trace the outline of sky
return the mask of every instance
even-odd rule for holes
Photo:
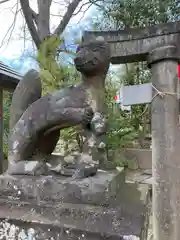
[[[31,68],[37,68],[36,61],[32,57],[33,53],[35,53],[35,47],[30,39],[30,36],[27,30],[25,31],[23,27],[24,25],[24,18],[19,11],[18,14],[14,14],[20,9],[20,5],[17,5],[17,0],[11,0],[3,4],[0,4],[0,22],[5,24],[1,27],[0,36],[0,61],[1,61],[16,70],[22,74],[24,74]],[[91,30],[93,18],[95,18],[98,16],[98,12],[95,7],[91,7],[86,11],[85,11],[89,5],[85,5],[82,9],[80,4],[75,12],[78,12],[70,21],[64,32],[64,36],[66,40],[66,44],[70,45],[72,49],[77,46],[73,43],[75,43],[75,39],[80,39],[84,30]],[[57,26],[61,19],[59,14],[63,15],[67,7],[62,4],[59,4],[59,2],[63,3],[67,1],[61,0],[53,0],[51,7],[51,14],[52,14],[50,23],[52,23],[50,27],[52,31]],[[30,0],[31,7],[35,10],[37,10],[37,0]],[[113,66],[111,65],[110,69],[115,71],[119,70],[119,66],[115,65]],[[87,0],[83,0],[82,2],[83,6]],[[26,36],[27,40],[24,40],[24,36]],[[79,13],[79,8],[81,10]]]
[[[28,40],[24,41],[24,31],[22,26],[24,25],[24,21],[23,17],[19,11],[17,18],[15,12],[21,7],[16,4],[17,0],[12,0],[0,5],[0,22],[5,24],[1,29],[0,34],[0,61],[5,63],[23,73],[27,71],[31,67],[36,65],[31,57],[34,48],[32,42]],[[84,15],[84,11],[87,7],[86,5],[82,11],[72,18],[64,34],[64,35],[68,41],[67,42],[73,46],[74,36],[78,37],[77,34],[82,32],[82,29],[87,29],[91,26],[90,21],[91,14],[93,10],[91,7]],[[52,3],[51,10],[52,15],[59,15],[59,13],[63,14],[67,8],[62,4]],[[60,21],[60,16],[51,16],[51,31],[57,26]],[[36,4],[37,0],[30,0],[30,4],[35,11],[37,8]],[[58,1],[55,2],[61,2],[59,1],[66,2],[62,0]]]

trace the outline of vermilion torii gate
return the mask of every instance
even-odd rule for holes
[[[164,24],[138,29],[132,29],[116,31],[86,31],[83,40],[87,41],[93,37],[101,36],[110,43],[113,64],[131,63],[141,61],[147,61],[152,73],[152,141],[152,169],[154,181],[153,188],[153,228],[154,240],[180,240],[180,129],[178,121],[178,112],[179,114],[178,101],[179,96],[178,89],[177,66],[180,61],[180,53],[179,49],[180,43],[179,39],[180,31],[180,21],[179,22]],[[133,95],[140,94],[134,90]]]

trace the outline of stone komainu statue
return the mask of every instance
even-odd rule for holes
[[[36,70],[30,70],[19,83],[13,95],[10,113],[10,131],[8,147],[8,168],[7,173],[12,174],[28,174],[32,175],[47,174],[48,171],[46,162],[47,156],[51,154],[55,148],[60,136],[60,130],[64,128],[81,125],[83,129],[87,129],[94,134],[97,138],[105,134],[105,121],[101,109],[102,101],[100,96],[103,91],[105,78],[110,64],[110,53],[109,46],[103,39],[98,40],[94,40],[88,43],[83,43],[78,47],[76,57],[74,61],[76,68],[82,75],[82,82],[77,85],[68,86],[53,93],[41,96],[42,89],[40,79]]]

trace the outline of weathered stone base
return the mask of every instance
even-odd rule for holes
[[[78,180],[74,180],[66,177],[54,175],[37,177],[33,176],[14,176],[0,175],[0,190],[2,194],[3,198],[7,199],[12,198],[17,200],[24,201],[36,204],[42,202],[46,202],[56,204],[61,202],[78,204],[79,203],[84,204],[107,205],[111,205],[116,203],[116,198],[118,190],[124,185],[125,179],[125,173],[123,168],[121,168],[120,171],[116,171],[108,172],[99,170],[95,176]]]
[[[147,185],[127,184],[123,183],[124,179],[124,173],[122,169],[122,172],[99,172],[96,177],[73,181],[68,180],[60,181],[59,177],[43,177],[39,178],[31,177],[9,177],[1,176],[0,183],[0,219],[8,221],[11,225],[11,234],[17,234],[32,235],[35,237],[30,239],[42,240],[47,239],[60,239],[67,240],[84,239],[97,240],[104,239],[131,240],[146,239],[146,226],[148,215],[149,188]],[[4,227],[8,225],[7,221],[1,228],[0,237]],[[10,239],[9,236],[1,239]],[[16,226],[15,230],[12,224]],[[62,188],[65,184],[66,188]],[[14,239],[22,239],[17,237]]]

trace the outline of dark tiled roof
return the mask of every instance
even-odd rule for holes
[[[15,89],[18,83],[22,78],[22,75],[6,65],[4,63],[0,62],[0,87],[7,90],[11,91]]]

